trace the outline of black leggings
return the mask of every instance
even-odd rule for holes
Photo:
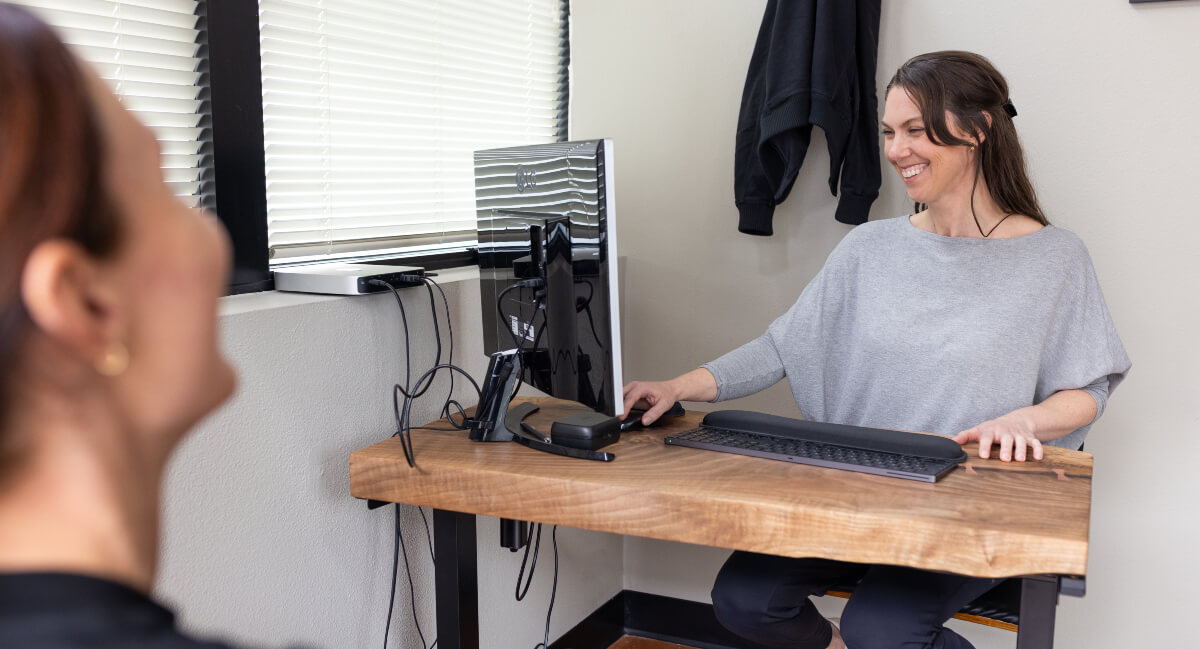
[[[893,566],[856,564],[822,559],[797,559],[736,551],[721,568],[712,591],[713,608],[720,623],[731,631],[766,649],[826,649],[832,637],[832,629],[808,599],[813,595],[822,595],[835,585],[857,584],[841,616],[840,631],[849,649],[972,649],[971,643],[942,625],[964,606],[1002,580],[974,578]]]

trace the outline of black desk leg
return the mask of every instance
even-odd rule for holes
[[[1059,590],[1058,579],[1054,577],[1027,577],[1022,579],[1022,586],[1017,637],[1017,649],[1053,649],[1055,619]]]
[[[479,649],[479,635],[476,524],[474,515],[434,509],[435,577],[437,632],[437,642],[440,649]]]

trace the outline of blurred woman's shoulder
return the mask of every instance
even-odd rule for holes
[[[0,573],[0,647],[20,647],[26,649],[76,649],[80,647],[120,647],[124,649],[244,649],[216,641],[195,639],[178,630],[174,613],[142,592],[111,580],[87,575],[53,572],[28,572],[24,573]]]

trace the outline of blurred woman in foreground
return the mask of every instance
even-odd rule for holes
[[[172,614],[148,598],[155,578],[162,479],[168,458],[189,428],[232,394],[236,377],[217,347],[217,303],[226,286],[230,247],[216,220],[179,202],[163,182],[154,134],[123,109],[106,85],[67,50],[51,29],[24,9],[0,2],[0,646],[39,649],[66,647],[219,647],[190,640],[176,631]]]

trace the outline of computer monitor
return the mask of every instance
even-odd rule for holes
[[[578,402],[612,417],[623,413],[613,175],[613,145],[611,140],[587,140],[477,151],[474,157],[481,303],[485,352],[493,357],[488,379],[494,379],[499,360],[518,361],[520,370],[505,383],[512,388],[516,378],[552,396]]]

